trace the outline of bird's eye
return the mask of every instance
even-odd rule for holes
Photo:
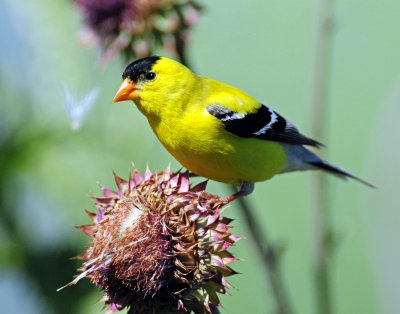
[[[152,80],[156,77],[156,73],[152,72],[147,72],[145,76],[146,80]]]

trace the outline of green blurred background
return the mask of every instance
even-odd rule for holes
[[[164,170],[170,161],[174,170],[181,168],[155,138],[145,119],[131,103],[111,104],[112,97],[121,82],[122,60],[116,60],[104,68],[98,65],[98,50],[81,46],[76,37],[82,21],[70,2],[45,0],[18,1],[2,0],[0,6],[0,180],[1,187],[0,236],[0,302],[3,313],[101,313],[102,304],[96,303],[102,293],[85,280],[60,292],[55,290],[70,281],[81,262],[69,259],[85,249],[90,240],[72,226],[90,222],[82,208],[94,209],[89,194],[101,194],[97,183],[114,188],[112,170],[126,178],[132,162],[144,172],[147,162],[152,170]],[[334,310],[338,313],[400,313],[400,233],[399,188],[400,166],[399,124],[400,108],[400,2],[391,0],[340,1],[336,3],[333,67],[330,93],[329,145],[327,154],[330,160],[371,181],[380,188],[373,190],[354,182],[345,182],[332,178],[334,227],[340,238],[334,257],[333,276]],[[197,73],[237,86],[264,103],[269,104],[294,123],[307,135],[311,130],[311,92],[316,16],[315,1],[257,1],[221,0],[204,2],[206,9],[188,47],[189,59]],[[296,173],[275,177],[272,181],[257,184],[255,192],[249,197],[271,238],[285,245],[284,278],[297,313],[314,313],[314,298],[312,277],[313,217],[311,198],[310,173]],[[232,204],[226,215],[235,219],[235,232],[244,238],[233,250],[241,260],[233,265],[241,274],[232,278],[232,296],[222,297],[223,313],[270,313],[272,302],[257,256],[236,204]],[[96,87],[100,89],[100,95],[79,132],[72,132],[63,103],[63,85],[79,96]],[[230,194],[226,185],[210,182],[209,191],[223,195]]]

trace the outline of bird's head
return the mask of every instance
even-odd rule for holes
[[[165,107],[176,105],[177,99],[182,100],[187,96],[189,88],[195,83],[195,74],[186,67],[176,61],[163,57],[153,56],[137,60],[128,65],[122,75],[123,81],[113,100],[113,103],[128,100],[133,100],[141,111],[146,114],[157,114]]]

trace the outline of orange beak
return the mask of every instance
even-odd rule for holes
[[[121,85],[116,93],[112,102],[114,103],[127,100],[134,100],[138,98],[138,90],[139,90],[136,86],[134,82],[127,78],[126,78]]]

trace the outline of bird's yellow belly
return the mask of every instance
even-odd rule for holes
[[[273,153],[260,149],[255,151],[247,150],[247,154],[239,152],[232,147],[231,153],[227,154],[212,152],[200,155],[194,154],[189,150],[177,151],[169,151],[184,167],[198,175],[218,181],[236,185],[240,185],[243,181],[252,182],[264,181],[269,179],[284,168],[285,156],[280,156],[279,147],[277,152]]]
[[[219,128],[205,128],[197,124],[193,124],[186,129],[186,132],[174,132],[173,128],[164,128],[160,126],[157,128],[153,128],[157,136],[169,152],[186,168],[196,174],[214,180],[230,184],[239,185],[244,181],[251,182],[263,181],[269,179],[283,169],[286,163],[286,155],[284,150],[279,143],[252,138],[243,138],[233,135]]]

